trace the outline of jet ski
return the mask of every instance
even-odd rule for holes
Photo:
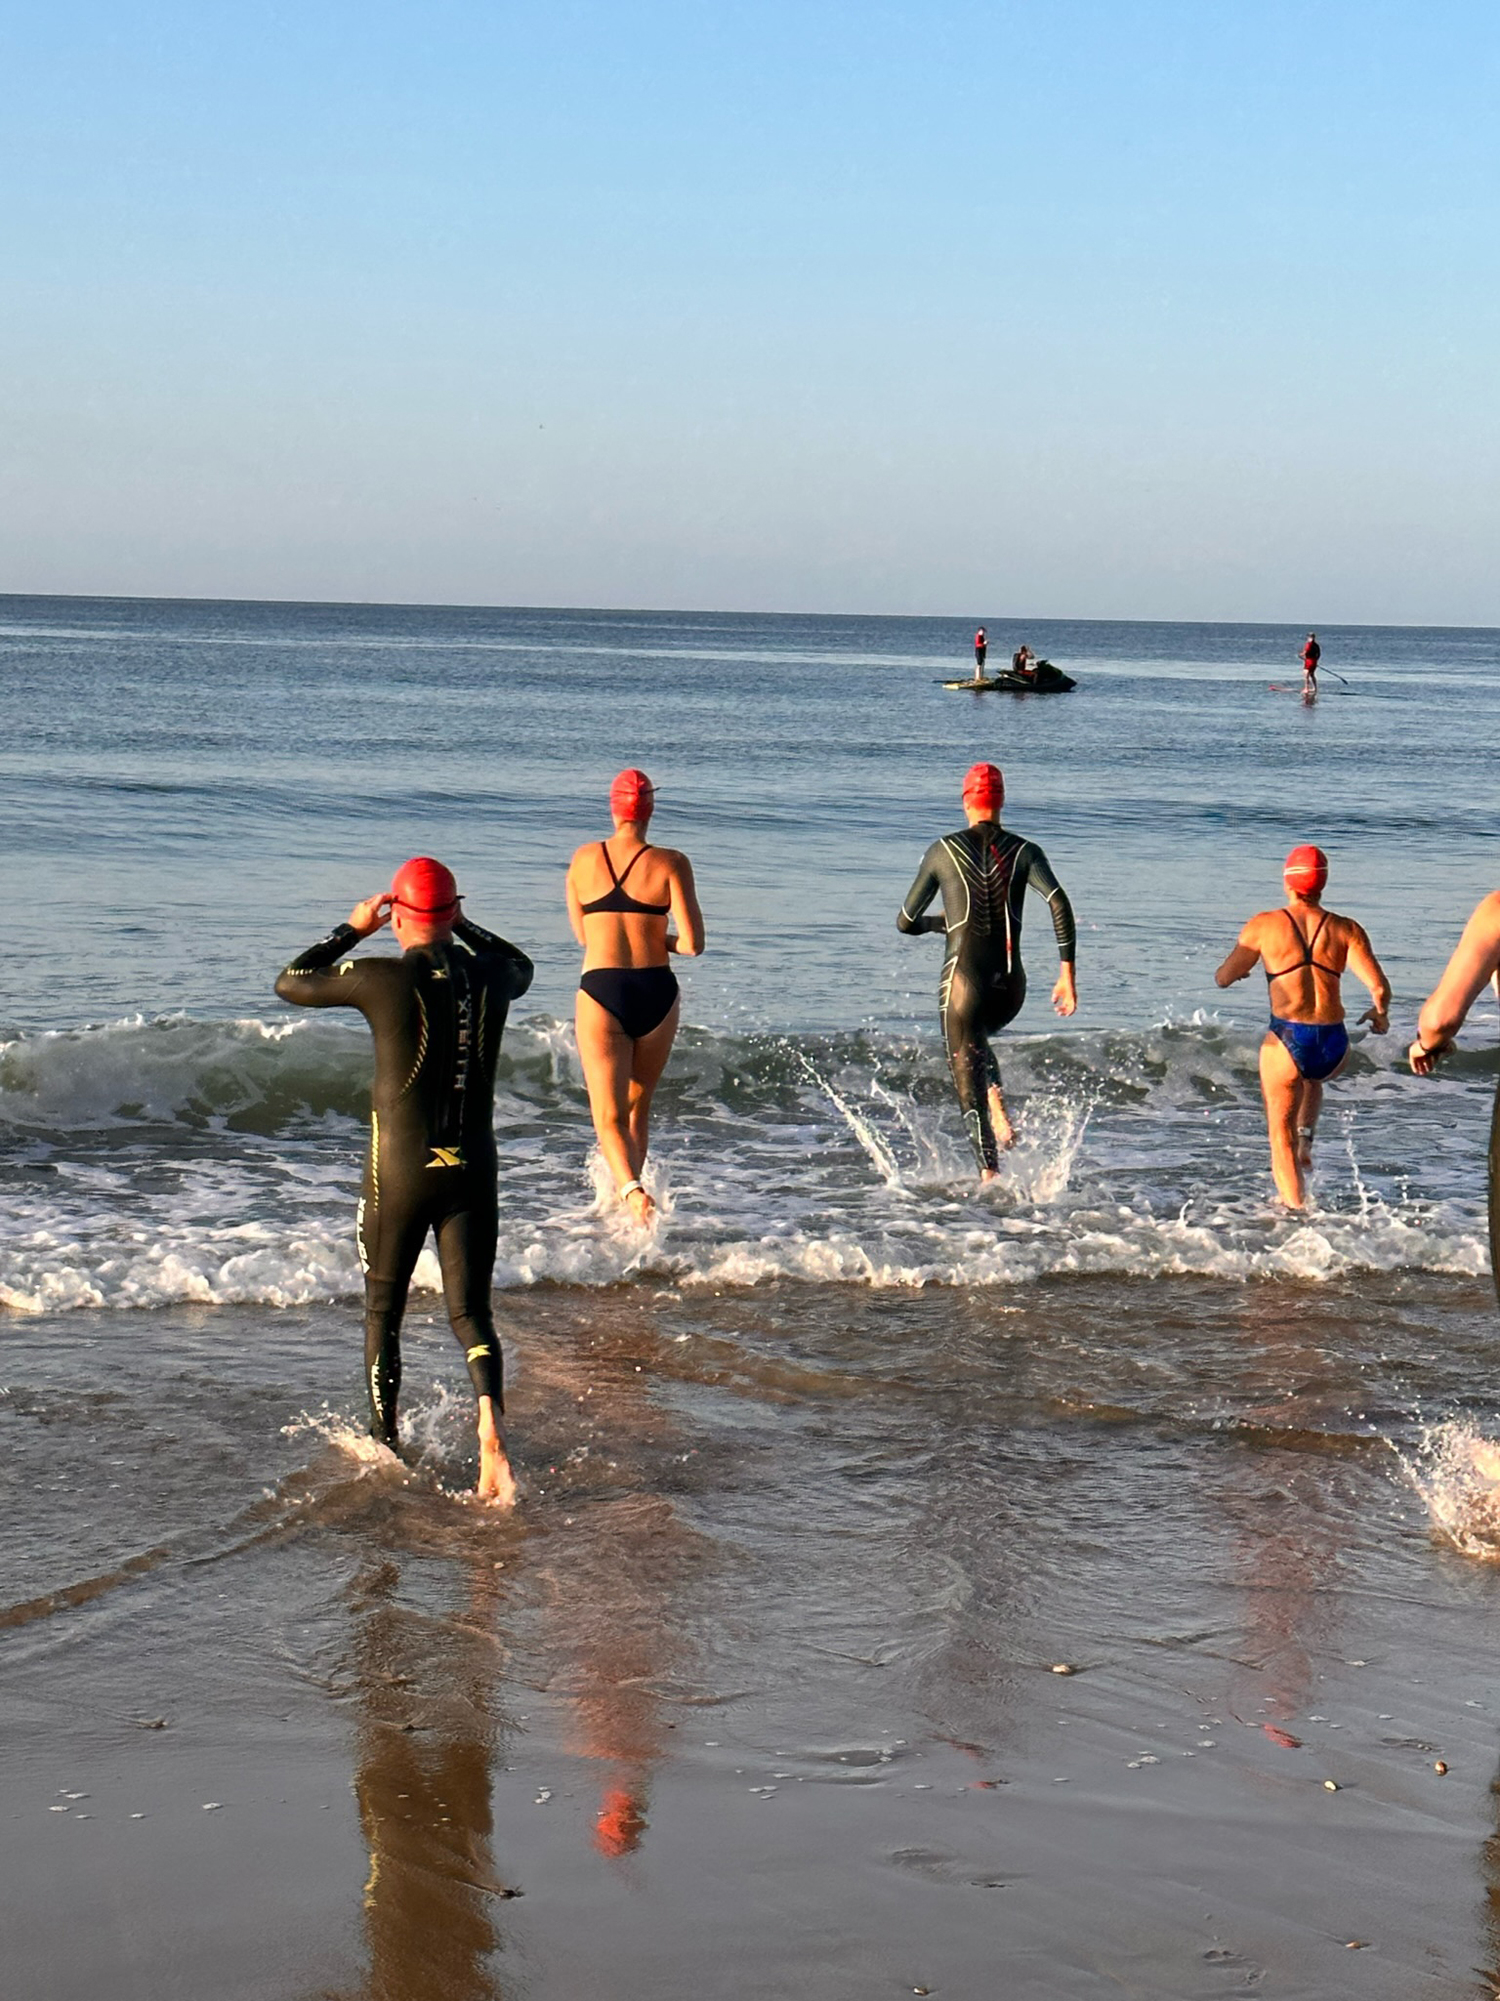
[[[978,692],[1004,691],[1026,693],[1070,692],[1076,688],[1076,681],[1046,660],[1037,660],[1032,675],[1022,675],[1008,669],[991,677],[977,680],[972,677],[943,681],[942,686],[952,690],[967,689]]]

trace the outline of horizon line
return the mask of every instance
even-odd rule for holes
[[[149,604],[283,607],[289,609],[404,610],[548,613],[566,615],[868,620],[969,623],[975,613],[841,612],[646,605],[584,605],[499,603],[420,599],[287,598],[166,593],[18,591],[0,589],[0,605],[9,600],[40,600],[101,604]],[[1420,620],[1307,622],[1288,619],[1121,617],[1002,613],[980,615],[977,622],[1019,624],[1228,626],[1317,631],[1370,631],[1395,630],[1500,633],[1500,625],[1446,624]]]

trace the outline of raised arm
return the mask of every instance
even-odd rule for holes
[[[945,918],[941,916],[928,917],[923,914],[942,886],[934,860],[936,847],[929,848],[897,917],[897,929],[907,935],[930,933],[941,935],[946,932]]]
[[[1475,999],[1500,964],[1500,892],[1493,892],[1478,904],[1436,988],[1423,1006],[1419,1017],[1417,1038],[1408,1052],[1412,1069],[1418,1075],[1430,1074],[1437,1060],[1451,1046]]]
[[[389,922],[390,894],[382,893],[357,903],[348,921],[335,927],[327,936],[288,964],[278,977],[274,987],[278,997],[294,1005],[316,1007],[359,1006],[359,982],[355,963],[346,956],[361,939]]]
[[[456,938],[477,956],[486,960],[503,962],[509,973],[510,998],[515,999],[525,994],[531,985],[534,975],[534,964],[525,953],[499,936],[482,928],[465,917],[460,917],[454,928]]]
[[[692,867],[686,855],[673,850],[670,865],[670,913],[676,924],[675,936],[669,931],[666,943],[669,952],[687,956],[697,956],[703,952],[705,941],[704,922],[698,900]]]
[[[1222,989],[1233,985],[1253,971],[1261,956],[1259,937],[1260,920],[1258,915],[1249,920],[1243,928],[1235,945],[1215,973],[1215,984]]]
[[[1370,991],[1373,1006],[1358,1018],[1370,1023],[1375,1034],[1386,1034],[1389,1024],[1390,984],[1374,954],[1367,935],[1360,925],[1351,922],[1348,948],[1347,965]]]

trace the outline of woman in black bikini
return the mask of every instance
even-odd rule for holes
[[[696,956],[703,950],[704,930],[690,863],[681,852],[649,846],[645,836],[654,804],[654,789],[644,772],[630,768],[614,779],[609,799],[616,833],[609,841],[589,843],[575,852],[566,881],[569,918],[585,956],[576,1008],[577,1041],[599,1145],[621,1196],[639,1222],[648,1222],[656,1206],[640,1180],[647,1152],[650,1103],[674,1041],[679,1015],[679,991],[668,955]]]

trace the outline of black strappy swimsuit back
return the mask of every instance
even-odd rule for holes
[[[605,913],[665,916],[669,914],[670,904],[657,905],[642,902],[629,895],[624,886],[636,863],[649,849],[649,844],[643,844],[632,857],[621,874],[616,871],[606,842],[600,842],[600,849],[612,882],[612,888],[599,898],[581,905],[582,914],[587,915]]]
[[[678,999],[679,987],[674,973],[669,965],[641,968],[592,968],[582,973],[579,988],[614,1017],[629,1038],[637,1041],[663,1024]],[[636,850],[622,873],[617,873],[606,842],[599,843],[613,886],[602,896],[579,906],[583,915],[628,914],[668,917],[671,904],[648,904],[632,897],[624,885],[649,843]]]
[[[1303,957],[1286,967],[1273,972],[1268,966],[1262,965],[1269,984],[1289,974],[1310,967],[1336,978],[1341,976],[1342,969],[1336,969],[1316,960],[1314,953],[1316,944],[1328,921],[1328,912],[1321,912],[1319,922],[1309,937],[1305,937],[1291,912],[1285,913],[1303,951]]]
[[[1282,1041],[1301,1075],[1310,1081],[1322,1082],[1341,1066],[1350,1048],[1345,1023],[1304,1023],[1271,1013],[1268,1030]],[[1343,972],[1315,959],[1315,946],[1328,921],[1328,913],[1323,912],[1310,937],[1306,937],[1292,912],[1287,911],[1288,920],[1302,948],[1303,957],[1276,972],[1263,962],[1269,992],[1277,979],[1310,968],[1339,981]]]

